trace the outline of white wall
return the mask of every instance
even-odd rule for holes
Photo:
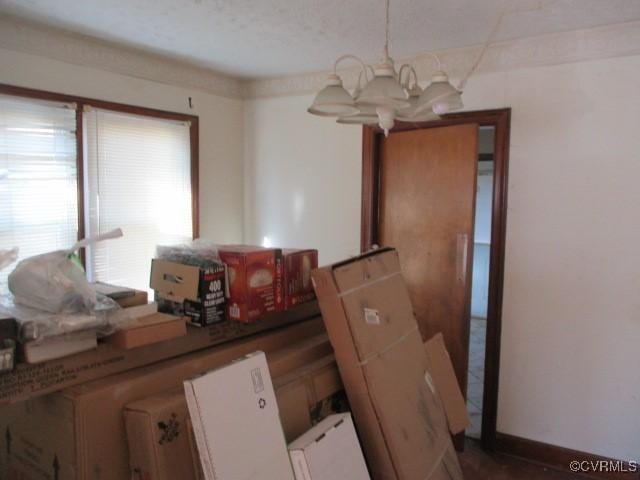
[[[261,244],[265,236],[276,246],[318,248],[320,265],[329,263],[359,253],[361,149],[360,126],[339,126],[329,120],[299,113],[305,111],[311,99],[307,96],[264,99],[247,102],[245,124],[248,129],[245,138],[245,242]]]
[[[498,425],[498,431],[569,448],[628,460],[640,458],[640,293],[640,256],[636,253],[640,240],[640,188],[636,185],[640,176],[640,96],[635,93],[640,72],[640,56],[636,56],[480,75],[470,79],[464,98],[468,109],[512,107],[510,178]],[[248,101],[246,116],[246,240],[259,241],[267,234],[281,245],[317,246],[325,263],[359,251],[361,129],[336,125],[329,119],[315,118],[304,112],[312,98],[306,95]]]
[[[82,66],[74,65],[55,60],[0,48],[0,83],[8,84],[178,112],[186,113],[199,116],[200,136],[200,236],[220,242],[234,243],[243,240],[243,100],[220,97],[197,90],[172,86]],[[192,97],[194,108],[188,108],[188,97]]]

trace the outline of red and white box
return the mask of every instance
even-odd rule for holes
[[[282,249],[284,284],[284,292],[285,310],[308,301],[315,299],[315,294],[311,280],[311,271],[318,267],[318,251],[313,249]]]
[[[222,261],[226,264],[227,270],[229,294],[227,304],[227,314],[230,319],[247,323],[257,320],[266,313],[282,311],[284,307],[282,251],[277,249],[243,245],[224,245],[219,247],[219,254]]]

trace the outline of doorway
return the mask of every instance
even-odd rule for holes
[[[481,440],[485,360],[490,263],[491,227],[492,197],[493,187],[493,174],[494,170],[493,155],[495,139],[495,128],[491,126],[480,126],[478,134],[478,160],[474,228],[474,235],[472,273],[468,371],[467,380],[467,407],[471,423],[470,427],[466,431],[466,435],[477,440]]]
[[[475,247],[474,238],[477,174],[481,166],[477,155],[481,131],[492,128],[493,141],[490,220],[490,241],[488,247],[488,278],[487,282],[484,359],[484,374],[481,384],[480,434],[483,447],[490,450],[495,446],[496,427],[505,229],[506,225],[507,177],[510,109],[450,114],[437,121],[421,123],[401,123],[394,128],[387,140],[378,127],[364,127],[363,135],[361,250],[390,241],[404,243],[405,255],[419,256],[421,262],[405,262],[408,268],[420,263],[423,271],[412,271],[414,287],[413,300],[418,300],[422,313],[416,314],[424,336],[434,333],[434,329],[445,330],[445,338],[462,391],[467,396],[472,304],[472,267]],[[408,236],[402,233],[419,229],[426,234],[432,232],[436,221],[441,234],[433,235],[408,250]],[[408,194],[417,203],[410,215],[399,213],[411,211],[407,207]],[[440,294],[450,295],[446,301],[429,300]],[[424,274],[424,284],[417,287],[416,278]],[[463,436],[457,436],[456,445],[461,448],[464,442]],[[412,179],[423,183],[419,187],[411,188]],[[414,169],[400,176],[397,171],[404,168]],[[442,276],[428,274],[435,270],[445,272]],[[424,218],[415,215],[420,211],[426,211]],[[400,194],[391,194],[395,188]]]

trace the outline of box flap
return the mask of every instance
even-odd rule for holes
[[[430,364],[429,370],[438,393],[442,401],[446,416],[450,432],[455,435],[465,430],[470,424],[470,420],[467,411],[466,403],[460,389],[450,357],[446,349],[442,333],[438,333],[424,344]]]
[[[375,407],[377,418],[381,425],[385,441],[399,479],[422,480],[431,467],[439,462],[439,452],[451,441],[445,419],[442,414],[437,394],[431,390],[424,376],[427,369],[427,357],[415,354],[424,348],[419,331],[416,331],[402,342],[369,362],[363,366],[368,387],[368,393]]]
[[[340,292],[344,293],[353,288],[360,288],[364,285],[383,280],[390,275],[401,275],[397,250],[386,248],[372,251],[352,259],[348,261],[333,265],[332,269],[336,284]]]
[[[161,297],[172,301],[181,302],[186,299],[194,301],[198,301],[198,290],[200,274],[200,268],[196,266],[186,265],[165,260],[159,259],[152,259],[150,287],[157,291]]]

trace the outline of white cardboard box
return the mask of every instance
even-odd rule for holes
[[[239,359],[230,364],[184,382],[187,404],[205,477],[208,480],[294,480],[278,409],[265,354],[261,352],[255,352]]]
[[[370,480],[370,478],[350,414],[344,413],[329,416],[290,444],[288,448],[296,480],[334,480],[338,479],[351,480]]]

